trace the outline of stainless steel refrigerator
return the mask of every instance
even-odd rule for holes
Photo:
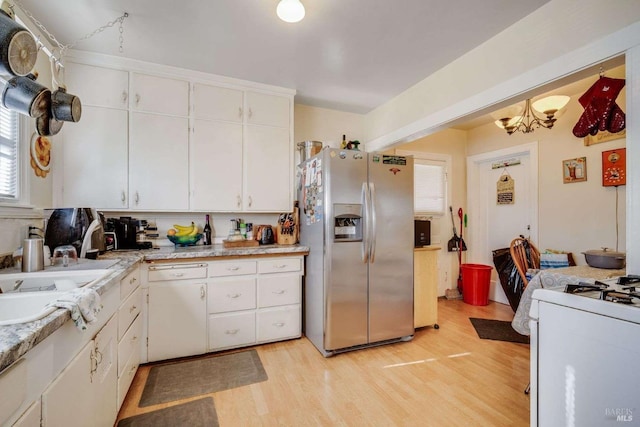
[[[311,248],[306,260],[304,310],[305,334],[324,356],[362,347],[401,340],[410,340],[414,333],[413,308],[413,222],[413,158],[355,151],[325,148],[317,155],[299,165],[298,199],[300,204],[300,243]]]

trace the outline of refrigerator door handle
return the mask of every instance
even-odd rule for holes
[[[366,182],[362,182],[362,193],[363,215],[363,235],[361,249],[361,254],[363,263],[367,263],[369,258],[369,220],[370,214],[369,210],[370,204],[369,190]]]
[[[370,243],[369,242],[370,249],[369,254],[370,262],[374,263],[375,261],[376,239],[377,235],[376,212],[376,194],[375,187],[374,183],[369,183],[370,191],[370,225],[371,225],[369,237]]]

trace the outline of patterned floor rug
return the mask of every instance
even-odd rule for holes
[[[213,400],[211,396],[186,403],[173,406],[123,419],[118,422],[117,427],[174,427],[178,426],[201,427],[217,427],[219,424]]]
[[[209,355],[185,361],[151,367],[138,407],[143,407],[187,398],[199,395],[207,394],[264,381],[268,378],[258,354],[255,350],[213,356]]]
[[[512,327],[510,321],[506,321],[487,319],[473,318],[469,318],[475,329],[478,335],[482,339],[497,340],[511,342],[529,344],[529,337],[518,333]]]

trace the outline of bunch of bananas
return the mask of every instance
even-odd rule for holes
[[[171,236],[181,237],[190,236],[196,236],[198,233],[198,228],[194,222],[191,222],[191,225],[187,226],[177,225],[179,224],[174,224],[174,228],[168,230],[168,235]]]

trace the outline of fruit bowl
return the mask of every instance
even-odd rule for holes
[[[201,239],[203,235],[200,233],[193,235],[178,236],[176,235],[167,235],[168,239],[177,246],[191,246],[195,245]]]

